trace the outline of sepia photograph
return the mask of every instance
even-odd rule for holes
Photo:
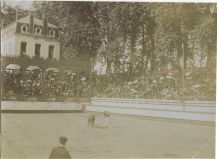
[[[113,158],[215,158],[216,92],[216,65],[217,43],[217,3],[172,2],[94,1],[65,1],[1,0],[1,51],[0,96],[1,100],[0,115],[0,159],[38,159]]]

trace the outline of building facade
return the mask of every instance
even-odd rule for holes
[[[4,57],[10,57],[27,56],[31,58],[36,57],[36,58],[51,59],[59,60],[60,58],[60,44],[57,39],[58,39],[58,29],[55,25],[48,23],[48,19],[44,17],[41,20],[37,18],[30,14],[30,15],[27,16],[15,21],[13,23],[2,29],[2,46],[1,55]]]

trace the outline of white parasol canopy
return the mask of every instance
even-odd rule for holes
[[[66,70],[62,73],[68,74],[66,75],[71,75],[73,73],[69,70]]]
[[[169,75],[166,75],[166,78],[169,79],[173,79],[175,78]]]
[[[41,68],[38,66],[29,66],[25,69],[28,71],[40,70],[41,72]]]
[[[162,76],[161,75],[160,80],[164,80],[166,78]]]
[[[191,72],[187,72],[186,71],[185,76],[190,76],[191,74]]]
[[[8,65],[7,65],[5,69],[8,70],[18,70],[22,67],[16,64],[10,64]]]
[[[53,67],[50,67],[46,69],[46,72],[50,72],[51,71],[55,73],[59,73],[59,70],[57,68]]]
[[[191,87],[195,88],[200,88],[202,86],[200,84],[196,84]]]
[[[81,81],[85,81],[86,79],[84,76],[82,79],[81,77]]]

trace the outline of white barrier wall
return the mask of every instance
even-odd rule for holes
[[[168,101],[154,100],[133,99],[103,98],[92,98],[91,103],[87,108],[88,111],[94,111],[101,112],[108,111],[112,113],[126,114],[137,115],[155,117],[169,118],[180,119],[193,120],[204,121],[215,122],[215,112],[216,107],[215,106],[215,102],[205,101],[187,101],[183,104],[177,101],[167,100]]]
[[[94,111],[101,112],[108,111],[113,113],[136,115],[155,117],[169,118],[180,119],[192,120],[203,121],[215,122],[216,106],[215,108],[216,102],[199,101],[201,102],[195,101],[187,101],[184,105],[176,101],[171,101],[149,100],[135,99],[101,98],[92,98],[90,104],[86,103],[82,103],[60,102],[32,102],[10,101],[1,101],[1,108],[4,112],[4,110],[59,110],[78,110],[80,111],[84,109],[82,105],[87,105],[86,110],[90,111]]]
[[[1,101],[1,109],[4,110],[83,110],[82,105],[86,103],[80,103],[62,102],[32,102],[14,101]]]

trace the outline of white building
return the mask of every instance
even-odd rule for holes
[[[54,25],[49,23],[48,22],[47,18],[43,18],[43,20],[41,20],[37,18],[30,14],[31,15],[29,15],[18,20],[17,20],[6,27],[2,29],[1,35],[2,39],[2,46],[1,55],[4,57],[14,57],[23,56],[25,55],[31,57],[31,58],[35,57],[47,59],[54,59],[59,60],[60,56],[60,44],[57,40],[58,36],[58,30],[57,26]]]

